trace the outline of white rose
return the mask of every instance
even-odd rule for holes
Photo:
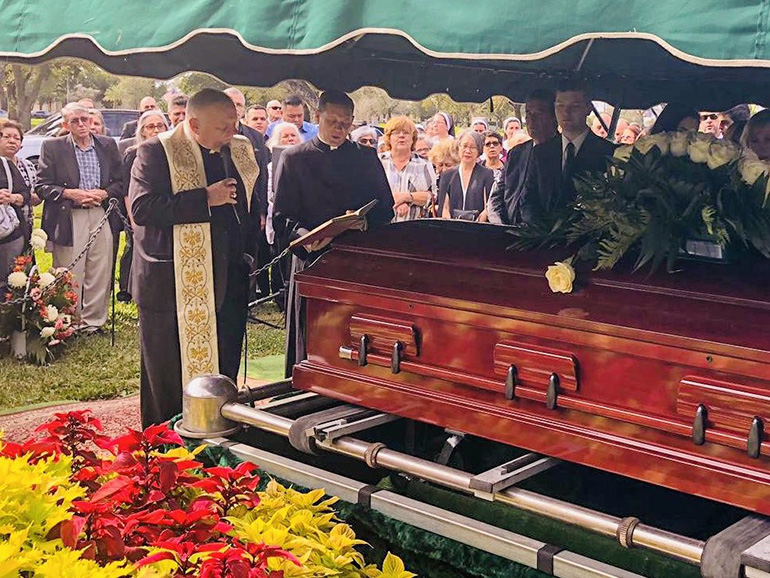
[[[18,289],[25,288],[27,284],[28,278],[26,274],[21,271],[11,273],[8,277],[7,282],[10,287]]]
[[[573,287],[572,286],[575,279],[575,272],[573,268],[569,263],[563,262],[557,262],[547,268],[545,275],[552,292],[570,293]]]
[[[62,323],[62,327],[63,329],[67,329],[71,324],[72,320],[71,319],[71,315],[67,314],[63,314],[62,316],[61,314]]]
[[[613,154],[613,157],[622,161],[628,161],[630,158],[633,150],[633,146],[629,145],[624,145],[616,148]]]
[[[669,148],[669,137],[665,132],[652,135],[646,136],[640,138],[634,143],[634,147],[642,153],[646,155],[653,147],[657,147],[662,154],[668,154]]]
[[[713,170],[724,165],[734,161],[740,157],[740,149],[731,143],[722,141],[722,142],[717,141],[711,144],[709,151],[709,155],[707,163],[709,168]]]
[[[766,171],[768,167],[766,163],[755,157],[745,156],[739,163],[739,170],[742,180],[749,185],[753,185]],[[10,283],[10,276],[9,278],[9,285]]]
[[[39,279],[38,284],[40,288],[44,288],[50,285],[55,282],[55,276],[49,272],[45,272],[40,275]]]
[[[690,137],[688,133],[683,131],[679,131],[671,135],[669,144],[671,156],[680,157],[687,155]]]
[[[30,239],[30,244],[33,249],[38,250],[44,250],[46,245],[46,241],[42,237],[36,236],[32,236]]]
[[[46,232],[42,229],[38,228],[32,230],[31,236],[32,238],[36,237],[41,238],[44,244],[48,239],[48,236]]]
[[[688,146],[688,152],[691,160],[696,163],[707,163],[709,156],[710,147],[713,139],[703,133],[699,133],[690,142]]]
[[[48,339],[52,337],[55,331],[54,327],[45,327],[41,330],[40,335],[41,339]]]
[[[56,321],[58,317],[59,313],[57,308],[53,305],[48,305],[46,308],[46,320],[52,323]]]

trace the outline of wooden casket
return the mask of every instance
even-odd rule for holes
[[[764,429],[770,417],[770,262],[758,260],[736,265],[684,262],[678,273],[598,273],[580,269],[572,294],[552,294],[544,275],[547,265],[569,256],[569,251],[511,252],[505,249],[512,239],[503,228],[459,222],[417,221],[338,239],[332,249],[296,278],[300,294],[306,298],[308,358],[294,367],[294,386],[320,394],[683,491],[770,515],[770,443]]]

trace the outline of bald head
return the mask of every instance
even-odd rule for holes
[[[234,87],[229,87],[223,91],[231,100],[235,106],[239,119],[241,119],[245,113],[245,97],[243,93],[238,89]]]
[[[206,148],[213,150],[217,150],[230,142],[237,129],[238,118],[235,106],[228,95],[221,91],[210,89],[203,89],[190,98],[187,107],[187,122],[197,141]]]
[[[139,108],[141,112],[145,112],[148,110],[155,110],[159,108],[156,101],[152,96],[146,96],[141,99],[139,104]]]

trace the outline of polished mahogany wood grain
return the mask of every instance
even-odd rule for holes
[[[416,330],[409,320],[402,320],[392,317],[381,317],[369,315],[352,315],[349,324],[351,340],[349,344],[353,347],[359,347],[360,339],[365,334],[369,339],[369,350],[390,354],[396,342],[400,342],[405,353],[409,355],[419,356],[419,344]]]
[[[512,342],[504,342],[494,345],[494,368],[497,375],[506,376],[510,365],[515,366],[517,373],[517,381],[522,384],[539,389],[546,389],[551,374],[556,373],[559,379],[561,389],[576,391],[578,387],[577,365],[575,357],[572,352],[522,343]]]
[[[741,432],[747,432],[754,417],[758,416],[770,425],[770,392],[767,388],[749,386],[727,381],[695,376],[686,376],[681,380],[677,402],[677,412],[683,415],[693,415],[698,405],[703,404],[708,411],[708,421],[710,426],[719,427]]]
[[[548,264],[568,254],[505,252],[508,236],[494,227],[417,223],[349,237],[297,277],[300,294],[307,298],[308,360],[295,369],[295,386],[355,403],[459,430],[770,514],[770,439],[765,432],[758,460],[748,456],[745,417],[758,407],[744,393],[766,398],[770,395],[770,298],[764,286],[770,271],[765,261],[729,267],[688,262],[685,272],[651,276],[579,271],[576,291],[570,295],[552,294],[543,275]],[[420,352],[403,351],[400,374],[391,374],[389,344],[406,329],[412,327]],[[505,375],[513,359],[505,346],[513,345],[520,366],[532,366],[531,374],[516,387],[514,400],[505,399]],[[383,344],[370,352],[366,368],[355,363],[360,332],[379,332]],[[697,446],[692,442],[693,421],[698,403],[710,405],[704,445]],[[556,361],[561,384],[555,410],[546,408],[547,378]],[[700,384],[728,384],[721,392],[691,386],[687,380]],[[340,358],[341,347],[353,348],[353,360]],[[522,359],[521,351],[537,352]]]

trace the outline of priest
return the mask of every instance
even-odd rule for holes
[[[320,95],[317,117],[320,132],[313,139],[284,151],[276,171],[274,213],[273,222],[277,240],[284,246],[332,218],[358,209],[373,199],[379,201],[362,222],[362,227],[374,227],[388,223],[393,217],[393,200],[386,175],[374,149],[356,144],[347,139],[353,120],[354,104],[348,95],[341,91],[329,90]],[[286,376],[290,376],[294,364],[304,359],[306,355],[303,302],[296,294],[294,275],[316,259],[333,239],[326,238],[318,241],[294,257],[287,305]]]
[[[236,135],[238,116],[230,97],[220,91],[205,88],[189,99],[185,121],[169,132],[164,133],[140,145],[132,170],[128,197],[135,227],[135,244],[132,272],[132,291],[138,307],[141,355],[140,400],[143,427],[168,420],[182,410],[182,388],[188,381],[201,374],[220,373],[236,379],[246,323],[250,264],[255,256],[260,214],[256,192],[259,170],[252,145],[247,138]]]

